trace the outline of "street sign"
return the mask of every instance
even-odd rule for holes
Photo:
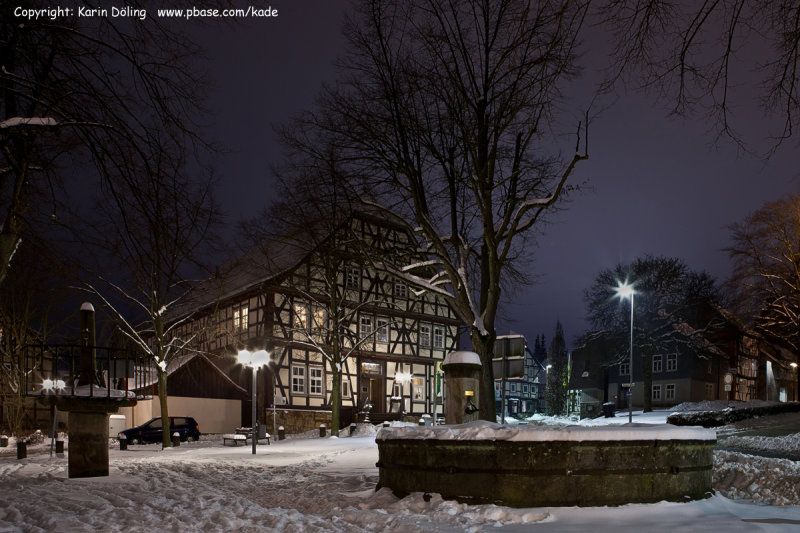
[[[624,388],[630,388],[634,385],[631,383],[623,383],[620,385]]]
[[[732,386],[729,384],[725,384],[724,387],[724,391],[729,392],[732,390]]]

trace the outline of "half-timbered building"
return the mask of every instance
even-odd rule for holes
[[[325,357],[330,347],[325,345],[330,321],[323,251],[278,239],[254,249],[221,270],[217,276],[200,284],[171,320],[182,321],[178,334],[186,339],[194,335],[193,350],[218,356],[212,360],[249,390],[248,375],[236,362],[237,350],[267,350],[273,358],[266,371],[258,372],[258,418],[271,428],[274,419],[290,433],[311,429],[330,419],[334,362]],[[441,399],[434,401],[435,364],[450,351],[458,349],[459,321],[442,296],[415,290],[399,278],[373,267],[376,263],[364,257],[363,249],[413,255],[413,241],[402,225],[363,211],[353,211],[342,231],[358,237],[364,246],[339,251],[346,259],[335,276],[344,312],[340,317],[345,353],[352,352],[341,364],[342,427],[368,412],[374,421],[383,417],[441,412]],[[242,422],[247,423],[249,407],[243,406]]]

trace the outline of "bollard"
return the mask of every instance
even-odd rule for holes
[[[285,438],[285,430],[283,426],[279,426],[278,429],[278,440],[284,440]]]
[[[24,440],[18,440],[17,443],[17,459],[25,459],[27,456],[27,442]]]
[[[179,432],[174,432],[172,435],[172,447],[176,447],[180,446],[180,436]]]
[[[425,420],[424,419],[420,419],[418,422],[418,426],[426,426]]]
[[[123,434],[119,436],[119,449],[122,451],[127,450],[128,443],[127,441],[127,437]]]
[[[355,423],[351,423],[350,426],[350,435],[353,435],[357,428],[357,424]]]
[[[4,435],[0,435],[0,447],[7,447],[8,445],[8,437]]]
[[[55,445],[55,450],[56,454],[63,454],[64,452],[64,441],[62,437],[58,437],[56,440]]]
[[[325,437],[326,435],[326,426],[325,424],[321,424],[319,427],[319,433],[320,437]]]

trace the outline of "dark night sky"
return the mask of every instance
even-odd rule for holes
[[[532,337],[543,332],[551,340],[557,318],[564,324],[568,342],[586,329],[582,294],[599,270],[647,254],[682,257],[692,269],[706,270],[721,280],[727,276],[731,265],[722,249],[728,245],[728,227],[767,201],[798,190],[793,145],[787,145],[767,163],[755,156],[738,154],[736,148],[724,141],[713,145],[714,136],[702,121],[667,118],[667,110],[655,106],[652,99],[636,94],[623,94],[591,124],[589,149],[590,159],[579,167],[577,181],[588,180],[589,189],[572,195],[566,209],[555,216],[535,252],[534,273],[540,277],[534,286],[520,288],[504,310],[505,319],[498,325],[498,334],[508,333],[509,328]],[[209,73],[215,85],[209,96],[213,137],[231,150],[214,162],[222,182],[220,197],[231,221],[256,214],[272,197],[268,166],[281,157],[271,126],[312,105],[321,83],[334,79],[334,61],[343,49],[340,27],[346,3],[321,0],[297,2],[272,2],[280,16],[271,20],[252,21],[242,26],[210,26],[208,39]],[[580,79],[576,82],[584,91],[589,83]],[[569,151],[572,140],[565,140],[563,149]]]

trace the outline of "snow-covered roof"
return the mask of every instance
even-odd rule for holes
[[[175,320],[199,310],[258,288],[262,285],[272,282],[299,266],[313,251],[313,242],[321,243],[327,236],[324,232],[329,231],[329,226],[325,224],[316,225],[310,224],[310,231],[318,230],[318,234],[313,236],[307,231],[299,235],[287,235],[276,236],[265,241],[240,256],[219,267],[217,273],[212,277],[196,284],[188,295],[167,312],[168,320]],[[400,218],[388,216],[386,212],[378,212],[378,208],[371,205],[359,204],[357,208],[353,208],[353,216],[378,220],[382,223],[400,227],[401,223]]]

